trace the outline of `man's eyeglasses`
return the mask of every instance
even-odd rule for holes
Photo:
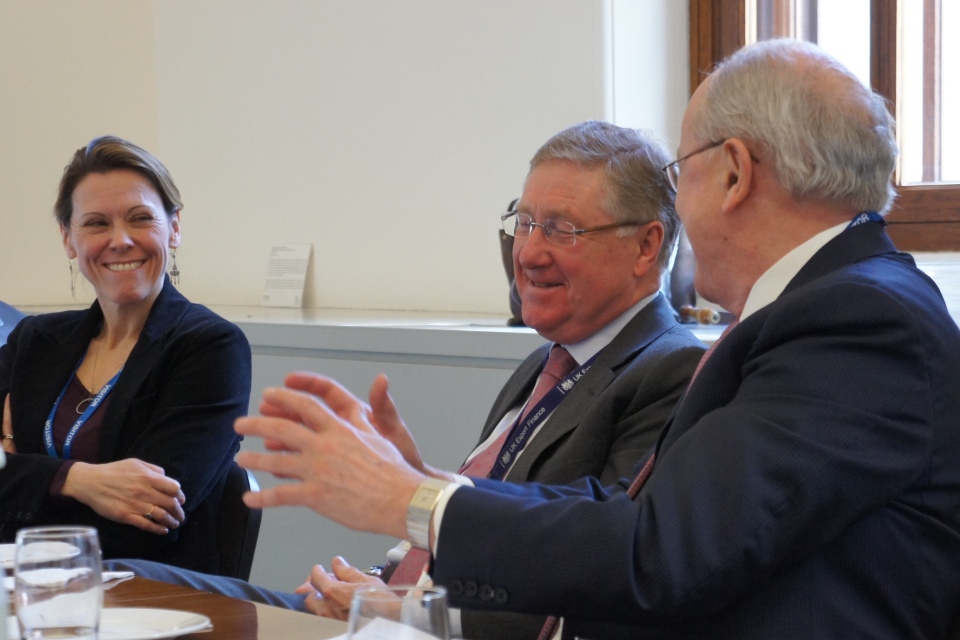
[[[548,219],[541,223],[534,222],[532,217],[528,214],[515,211],[509,211],[501,215],[501,220],[504,231],[510,236],[525,238],[531,235],[535,227],[540,227],[548,241],[557,245],[575,245],[577,236],[605,230],[629,226],[640,226],[644,223],[636,222],[620,222],[583,229],[579,229],[569,222]]]
[[[682,157],[677,159],[672,162],[661,167],[666,174],[672,189],[676,192],[678,188],[678,182],[681,163],[689,158],[717,147],[726,142],[727,138],[712,142]]]
[[[686,160],[694,156],[715,148],[725,143],[729,138],[725,138],[712,142],[670,163],[661,167],[661,170],[665,172],[673,190],[677,193],[681,163]],[[753,162],[759,163],[760,161],[751,152],[750,157]]]

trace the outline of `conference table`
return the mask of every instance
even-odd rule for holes
[[[194,612],[209,617],[213,624],[213,630],[179,636],[185,640],[321,640],[346,634],[346,624],[312,615],[228,597],[183,586],[175,585],[135,577],[110,587],[104,594],[104,607],[127,607],[171,609]]]
[[[185,640],[321,640],[346,634],[346,623],[311,615],[184,587],[135,577],[108,588],[104,595],[104,607],[160,608],[194,612],[209,617],[213,624],[213,630],[179,636]]]
[[[177,636],[185,640],[323,640],[347,635],[346,623],[327,619],[312,615],[198,590],[189,587],[164,583],[134,576],[118,583],[107,583],[104,595],[104,608],[162,609],[195,613],[208,617],[214,628]]]

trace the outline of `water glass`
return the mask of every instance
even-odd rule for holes
[[[357,590],[352,597],[347,636],[352,640],[449,640],[450,636],[446,591],[443,587],[433,587],[376,585]]]
[[[17,532],[14,576],[15,580],[15,607],[22,640],[86,639],[95,640],[97,636],[103,599],[100,540],[94,527],[28,527]]]

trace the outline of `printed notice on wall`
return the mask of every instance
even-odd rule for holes
[[[281,307],[302,307],[305,282],[312,246],[313,245],[282,245],[272,247],[270,251],[265,288],[262,298],[262,306]]]

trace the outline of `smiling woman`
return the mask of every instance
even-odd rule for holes
[[[4,398],[2,444],[9,460],[0,476],[0,541],[12,539],[20,527],[41,524],[90,524],[98,527],[105,557],[143,557],[215,573],[219,566],[215,532],[217,508],[226,475],[239,443],[231,425],[246,412],[250,386],[250,349],[240,329],[177,293],[166,273],[172,252],[180,243],[180,195],[165,167],[146,150],[116,137],[101,137],[76,152],[65,169],[55,207],[66,256],[96,291],[96,300],[89,310],[31,317],[21,321],[0,351],[0,398]]]
[[[68,222],[60,221],[64,245],[68,258],[77,260],[80,271],[93,285],[101,305],[111,304],[121,314],[137,314],[150,307],[162,288],[168,252],[178,246],[180,241],[179,208],[168,215],[164,210],[160,197],[147,178],[133,170],[115,170],[105,173],[91,173],[78,183],[71,196],[75,211]]]

